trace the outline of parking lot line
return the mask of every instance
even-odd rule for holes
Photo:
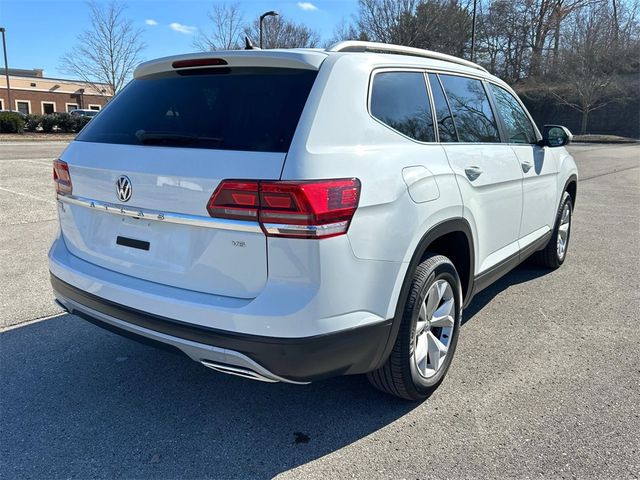
[[[4,158],[0,159],[0,162],[5,162],[18,161],[23,162],[34,163],[50,165],[51,163],[55,158],[56,157],[46,157],[42,158]]]
[[[0,190],[17,195],[22,196],[36,200],[50,203],[55,204],[56,202],[55,200],[44,198],[29,194],[15,191],[2,187],[0,187]]]

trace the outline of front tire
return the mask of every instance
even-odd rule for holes
[[[573,206],[572,199],[568,192],[564,192],[556,218],[553,233],[545,248],[537,252],[532,255],[532,261],[536,264],[540,266],[552,269],[557,269],[564,263],[568,249],[571,230],[571,225],[573,210]]]
[[[403,315],[397,338],[390,356],[382,367],[367,374],[370,383],[379,390],[409,400],[421,400],[426,398],[436,389],[443,379],[451,363],[456,346],[461,319],[462,294],[460,280],[454,266],[448,258],[440,255],[429,255],[416,269],[413,277],[410,291],[403,309]]]

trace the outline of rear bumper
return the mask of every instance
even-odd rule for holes
[[[364,373],[376,368],[379,364],[391,330],[391,320],[376,323],[337,332],[302,338],[281,338],[260,336],[231,332],[188,323],[148,313],[115,303],[82,290],[67,283],[52,274],[51,281],[56,297],[68,311],[104,328],[147,343],[151,342],[179,350],[195,360],[207,364],[226,365],[256,372],[264,380],[302,383],[340,375]]]

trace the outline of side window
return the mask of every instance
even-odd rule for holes
[[[508,143],[514,143],[531,144],[537,142],[537,138],[532,124],[527,115],[518,101],[511,93],[491,83],[490,88],[494,97],[497,110],[503,122],[508,138]]]
[[[448,99],[460,142],[492,143],[500,141],[498,130],[488,97],[482,82],[478,80],[454,75],[439,75],[440,79]]]
[[[376,118],[392,128],[414,139],[425,142],[435,141],[433,119],[427,92],[424,74],[420,72],[385,72],[374,75],[371,97],[371,114]]]
[[[445,96],[437,76],[436,74],[428,74],[436,112],[436,118],[438,123],[439,139],[440,142],[457,142],[458,139],[452,115]]]

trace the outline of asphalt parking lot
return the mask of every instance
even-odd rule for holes
[[[476,297],[466,312],[455,360],[446,380],[430,399],[421,404],[406,403],[373,391],[362,377],[339,378],[305,386],[263,384],[215,373],[186,359],[121,338],[56,310],[48,284],[46,253],[56,227],[50,163],[64,144],[0,144],[0,327],[0,478],[268,478],[279,475],[283,478],[507,478],[639,478],[640,469],[640,146],[586,145],[571,147],[581,173],[569,255],[563,268],[551,273],[524,264]]]

